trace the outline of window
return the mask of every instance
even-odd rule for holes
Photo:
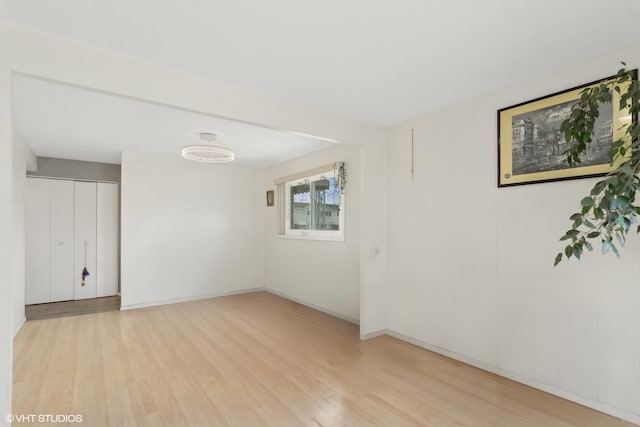
[[[336,181],[333,170],[323,173],[296,179],[284,183],[285,221],[284,234],[291,237],[318,240],[344,240],[344,196]]]

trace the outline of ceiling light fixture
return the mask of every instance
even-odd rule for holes
[[[230,150],[220,147],[202,144],[200,145],[191,145],[185,146],[182,150],[182,157],[195,161],[209,163],[220,163],[229,162],[234,160],[234,153]],[[214,133],[203,132],[199,134],[201,140],[208,143],[212,143],[216,141],[217,137]]]

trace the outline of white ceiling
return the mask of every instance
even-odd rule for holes
[[[312,138],[237,122],[178,109],[18,75],[13,78],[12,116],[15,127],[38,156],[120,164],[122,151],[135,151],[152,153],[158,155],[179,158],[182,146],[201,143],[197,136],[201,130],[218,134],[216,145],[234,150],[235,158],[234,164],[255,167],[264,167],[326,147],[332,143]]]
[[[147,60],[243,88],[279,101],[381,126],[391,125],[622,47],[640,40],[640,0],[444,0],[325,0],[318,2],[299,0],[191,0],[187,2],[148,0],[0,0],[0,19]],[[219,134],[219,145],[235,150],[237,163],[260,168],[328,146],[328,142],[195,113],[20,76],[14,81],[14,124],[38,155],[119,164],[122,151],[146,151],[176,157],[183,145],[197,143],[195,135],[200,129]]]
[[[383,126],[394,124],[551,71],[620,48],[640,39],[640,5],[638,0],[446,0],[326,0],[313,2],[301,0],[192,0],[187,2],[148,0],[0,0],[0,18],[89,44],[116,51],[241,87],[285,102]]]

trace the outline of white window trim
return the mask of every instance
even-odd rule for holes
[[[327,172],[289,181],[284,183],[284,229],[284,233],[277,236],[281,238],[292,239],[332,241],[345,241],[345,219],[346,215],[345,202],[345,195],[341,193],[340,198],[339,230],[307,230],[291,229],[291,199],[290,194],[291,190],[291,186],[295,186],[300,184],[300,182],[307,181],[312,182],[328,176],[331,172]],[[313,223],[311,217],[309,222]]]

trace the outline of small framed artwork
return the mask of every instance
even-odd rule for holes
[[[270,207],[274,206],[274,190],[268,190],[266,193],[266,198],[267,206]]]
[[[611,166],[611,156],[610,152],[613,142],[621,138],[623,134],[622,126],[631,122],[629,111],[619,111],[619,95],[612,90],[613,98],[611,103],[601,104],[599,108],[599,116],[594,125],[594,135],[579,165],[571,168],[566,162],[566,155],[569,145],[560,129],[563,122],[570,116],[573,106],[578,102],[582,90],[593,85],[610,82],[614,77],[607,78],[502,109],[498,111],[498,187],[599,176],[604,175],[615,169],[615,165]]]

